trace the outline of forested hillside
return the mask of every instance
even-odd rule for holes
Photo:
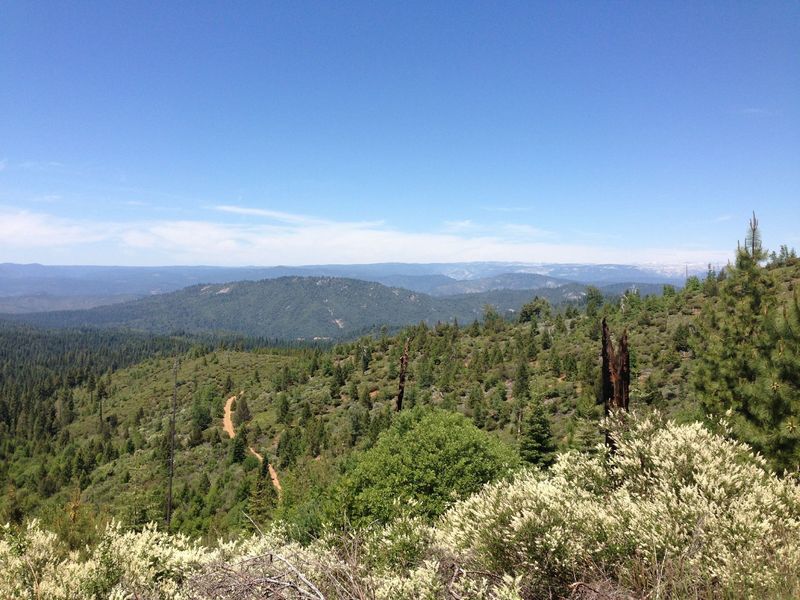
[[[189,333],[194,334],[234,334],[284,340],[347,339],[364,332],[376,332],[383,326],[394,329],[421,322],[432,324],[456,320],[468,323],[480,317],[486,304],[492,305],[503,314],[516,312],[532,295],[532,291],[506,289],[444,297],[437,297],[359,280],[337,278],[286,277],[255,282],[247,281],[193,286],[173,293],[157,295],[126,303],[76,311],[62,311],[5,317],[46,327],[122,327],[159,334]],[[585,285],[568,284],[555,288],[544,288],[535,292],[555,303],[579,300],[585,292]]]
[[[14,525],[34,516],[59,535],[64,548],[77,549],[102,537],[103,524],[112,520],[137,531],[150,521],[164,525],[169,476],[171,400],[176,399],[174,478],[170,529],[209,541],[280,526],[287,539],[309,544],[332,531],[404,523],[433,523],[444,513],[451,524],[464,517],[448,512],[459,499],[466,502],[488,482],[519,476],[521,464],[547,469],[559,451],[578,450],[592,462],[603,444],[599,395],[600,320],[605,319],[617,337],[626,329],[631,353],[631,405],[639,414],[655,412],[682,424],[697,421],[752,445],[767,460],[760,468],[797,470],[800,453],[798,378],[800,360],[798,295],[800,264],[788,253],[761,267],[762,256],[742,250],[735,265],[702,278],[690,278],[682,291],[666,286],[658,297],[629,292],[613,302],[593,287],[576,303],[555,308],[542,298],[531,298],[511,319],[491,308],[471,323],[418,324],[391,335],[366,336],[327,348],[269,348],[257,343],[228,343],[85,330],[41,333],[16,326],[3,328],[0,412],[0,516]],[[509,575],[505,557],[491,555],[480,567]],[[231,397],[233,438],[223,428],[224,406]],[[582,467],[564,458],[558,463],[574,478]],[[421,568],[413,550],[399,569]],[[276,470],[280,490],[270,480],[268,463]],[[404,382],[402,406],[398,407],[399,381]]]
[[[578,306],[556,311],[543,299],[529,303],[512,324],[492,310],[471,325],[414,326],[393,337],[363,338],[329,350],[261,351],[218,350],[183,338],[152,338],[121,333],[81,332],[39,333],[34,329],[5,328],[3,392],[0,408],[7,433],[3,449],[6,481],[25,508],[52,504],[77,482],[85,498],[103,507],[115,507],[116,490],[139,469],[148,472],[146,483],[130,486],[152,494],[148,518],[157,518],[163,506],[163,485],[151,477],[146,466],[156,463],[168,416],[166,406],[171,396],[172,354],[176,349],[182,353],[178,393],[178,463],[201,464],[209,452],[222,464],[207,471],[207,477],[236,472],[224,464],[231,442],[220,435],[223,400],[242,391],[251,416],[244,433],[250,444],[268,453],[287,479],[287,500],[280,510],[291,511],[290,498],[308,496],[307,492],[294,494],[292,479],[303,480],[305,470],[327,470],[332,478],[338,461],[354,449],[371,446],[391,421],[401,355],[408,339],[409,361],[404,406],[436,406],[467,415],[476,425],[512,445],[521,443],[532,407],[540,405],[547,414],[557,447],[591,447],[598,439],[599,319],[606,316],[615,332],[627,327],[632,350],[633,402],[638,407],[656,407],[680,418],[703,418],[708,350],[700,361],[691,348],[712,338],[692,334],[702,328],[719,329],[708,315],[716,315],[734,282],[712,273],[704,282],[692,279],[684,292],[668,288],[663,297],[628,294],[616,303],[609,303],[595,290]],[[761,270],[774,282],[770,290],[775,297],[790,298],[797,266]],[[191,508],[192,531],[205,532],[208,524],[199,508]],[[94,466],[105,462],[114,466],[104,471],[105,486],[96,485]],[[84,459],[77,479],[65,457]],[[189,490],[198,470],[188,467]],[[230,509],[235,498],[226,498],[222,507]],[[60,448],[42,464],[41,458]],[[20,370],[20,364],[37,365]]]

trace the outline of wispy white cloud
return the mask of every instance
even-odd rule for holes
[[[97,242],[107,239],[110,232],[106,230],[104,225],[58,218],[51,215],[23,210],[5,209],[0,209],[0,248],[11,249],[29,249],[45,247],[63,247]]]
[[[0,172],[2,172],[6,170],[8,166],[8,160],[4,158],[5,159],[0,159]]]
[[[532,230],[540,237],[512,235],[501,226],[493,235],[469,231],[455,232],[421,232],[396,230],[381,224],[351,223],[301,217],[285,213],[249,215],[273,219],[276,223],[252,222],[223,223],[204,220],[111,221],[101,223],[61,218],[46,214],[0,207],[0,251],[7,260],[52,262],[53,248],[59,248],[60,262],[80,262],[74,257],[91,256],[94,262],[109,264],[188,264],[255,265],[335,263],[505,261],[535,262],[638,263],[669,263],[726,261],[731,253],[707,248],[628,248],[543,241],[539,230]]]
[[[244,207],[236,205],[216,205],[212,209],[222,212],[239,215],[260,217],[287,224],[301,226],[321,226],[328,225],[360,227],[373,227],[383,225],[384,221],[345,222],[328,220],[301,214],[290,213],[268,209],[249,207]]]
[[[306,224],[314,222],[319,222],[319,220],[307,216],[266,209],[239,206],[235,205],[217,205],[212,208],[218,211],[228,213],[247,216],[255,216],[267,218],[286,223],[302,224]]]

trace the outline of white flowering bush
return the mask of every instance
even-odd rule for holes
[[[587,590],[660,598],[800,598],[800,486],[794,478],[777,478],[746,446],[712,433],[699,424],[681,425],[652,418],[633,418],[610,424],[617,444],[614,454],[601,447],[596,454],[565,453],[549,471],[523,470],[513,480],[497,482],[452,507],[433,525],[416,515],[403,515],[384,528],[329,534],[306,547],[289,540],[279,525],[262,535],[204,546],[183,536],[166,534],[152,525],[136,532],[109,525],[98,544],[80,554],[63,552],[56,537],[32,521],[23,529],[0,528],[0,595],[1,599],[94,600],[166,600],[268,597],[279,586],[283,598],[335,598],[520,600],[543,597],[578,597]]]
[[[41,530],[37,521],[28,522],[26,529],[17,532],[7,525],[3,528],[0,540],[0,598],[37,598],[49,592],[53,598],[70,598],[58,592],[62,561],[54,555],[53,550],[57,542],[55,534]]]
[[[180,585],[188,576],[213,556],[211,552],[181,534],[171,535],[157,530],[154,524],[147,525],[141,532],[122,532],[118,524],[111,524],[92,554],[92,561],[94,565],[84,586],[86,591],[101,597],[107,592],[114,598],[140,597],[166,599],[179,597]]]
[[[531,471],[520,473],[512,483],[496,483],[450,510],[437,529],[438,543],[474,569],[523,576],[530,590],[565,589],[568,583],[587,578],[612,578],[628,590],[658,590],[665,596],[705,595],[742,597],[773,594],[778,597],[796,592],[800,570],[800,488],[794,479],[778,479],[746,446],[711,433],[699,424],[684,425],[632,418],[628,430],[616,425],[617,451],[611,455],[604,447],[594,457],[573,452],[562,455],[549,473]]]
[[[429,554],[436,530],[423,518],[416,514],[416,503],[412,500],[403,507],[398,506],[395,510],[399,515],[386,526],[374,526],[361,531],[359,535],[363,538],[364,554],[363,560],[370,569],[395,573],[404,573],[421,563]]]
[[[389,574],[375,577],[372,582],[376,598],[380,600],[435,600],[443,597],[444,587],[439,571],[440,564],[434,560],[426,560],[416,568],[400,576]]]

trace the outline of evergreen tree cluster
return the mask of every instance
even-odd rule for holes
[[[768,254],[762,249],[757,221],[753,216],[745,243],[737,249],[735,265],[727,269],[718,291],[704,306],[698,321],[693,347],[696,358],[693,382],[704,412],[729,420],[737,436],[751,445],[769,459],[776,468],[796,470],[800,467],[800,313],[797,291],[783,290],[776,276],[774,264],[764,266]]]

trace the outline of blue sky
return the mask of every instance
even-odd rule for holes
[[[54,264],[289,264],[405,261],[509,260],[535,262],[705,263],[726,261],[743,235],[751,210],[758,212],[766,246],[800,245],[800,10],[798,2],[451,2],[285,3],[13,2],[0,2],[0,261]]]

